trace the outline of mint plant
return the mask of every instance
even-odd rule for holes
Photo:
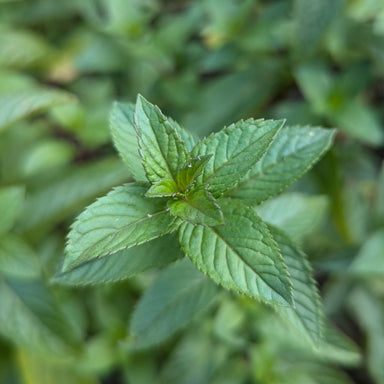
[[[317,291],[306,256],[283,230],[261,220],[253,207],[282,191],[307,171],[330,146],[335,132],[318,127],[283,127],[285,120],[241,120],[201,140],[197,139],[141,96],[137,97],[136,105],[116,103],[111,114],[110,125],[115,145],[136,181],[119,186],[89,206],[76,220],[69,233],[63,265],[55,280],[65,284],[84,285],[115,281],[130,277],[149,268],[165,266],[184,256],[188,258],[171,265],[144,295],[132,317],[131,330],[137,337],[138,343],[149,345],[160,341],[188,322],[214,299],[217,290],[211,280],[228,289],[272,305],[286,318],[315,342],[321,340],[323,317]],[[147,334],[157,330],[153,337]]]

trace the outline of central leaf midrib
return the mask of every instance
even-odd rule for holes
[[[289,302],[278,292],[266,281],[262,278],[260,274],[254,270],[254,269],[247,261],[242,258],[240,254],[234,250],[232,246],[227,242],[225,238],[224,238],[218,233],[214,227],[209,227],[224,243],[231,251],[241,259],[244,264],[248,267],[274,292],[280,296],[283,300],[289,304]],[[277,275],[275,276],[279,278],[280,282],[284,284],[284,282],[280,280],[279,276]],[[262,255],[259,251],[258,254]]]
[[[227,159],[227,161],[220,166],[206,179],[203,181],[205,182],[209,180],[213,177],[222,169],[239,156],[250,147],[256,143],[259,140],[268,134],[270,132],[266,132],[256,140],[252,141],[250,144],[245,147],[235,155],[229,159]],[[268,145],[264,153],[260,155],[259,159],[254,161],[257,162],[266,152],[269,147]],[[271,140],[272,142],[272,139],[274,136],[272,136]],[[276,131],[275,135],[278,133]],[[228,138],[229,140],[229,135]],[[227,142],[226,145],[228,142],[227,140]]]
[[[154,217],[167,212],[167,208],[163,210],[149,215],[151,215],[150,217],[146,216],[143,217],[134,222],[132,222],[115,231],[111,234],[106,235],[100,238],[97,243],[92,245],[82,252],[81,251],[80,255],[87,255],[91,252],[93,248],[106,239],[110,236],[114,237],[130,227],[141,223],[147,220],[151,220]],[[101,254],[97,257],[102,257],[107,255],[111,253],[110,252],[106,252],[106,253]],[[86,232],[82,233],[83,236],[88,233],[92,232],[94,229],[93,227],[92,229]],[[116,251],[116,252],[122,249],[124,249],[124,247],[121,248],[117,250]]]
[[[236,187],[230,191],[231,194],[236,193],[237,190],[243,186],[253,181],[256,179],[266,171],[272,169],[282,163],[282,161],[278,161],[280,162],[275,162],[268,166],[264,168],[260,171],[256,173],[249,178],[245,180],[242,182],[238,183]],[[297,152],[298,151],[295,151],[286,156],[284,156],[284,160],[292,158]],[[297,149],[300,151],[310,146],[311,145],[305,145]],[[263,159],[261,158],[260,157],[259,161]],[[313,159],[314,163],[315,159]],[[267,153],[266,151],[265,154]]]

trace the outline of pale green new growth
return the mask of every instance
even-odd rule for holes
[[[110,121],[115,146],[137,181],[117,188],[88,207],[76,220],[69,235],[62,271],[56,275],[55,281],[67,284],[93,284],[124,279],[149,268],[162,266],[170,263],[179,257],[174,238],[152,240],[178,230],[181,249],[203,273],[224,287],[276,306],[281,314],[317,343],[321,338],[322,310],[306,257],[295,245],[285,233],[264,223],[251,206],[277,194],[308,170],[330,146],[335,131],[309,127],[282,128],[283,120],[248,120],[235,123],[199,142],[175,122],[165,117],[160,110],[139,95],[135,105],[115,103]],[[136,338],[134,346],[152,345],[165,339],[186,323],[212,300],[215,290],[210,281],[185,260],[168,268],[145,293],[132,317],[131,330]]]
[[[205,188],[200,188],[187,193],[184,199],[179,199],[169,204],[170,212],[174,215],[193,224],[198,224],[206,226],[212,226],[224,224],[224,219],[222,211],[214,198]]]

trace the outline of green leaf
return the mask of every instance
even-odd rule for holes
[[[158,108],[150,103],[139,95],[137,99],[135,114],[135,126],[138,136],[139,150],[148,181],[156,182],[160,179],[171,179],[175,181],[178,172],[185,162],[187,158],[187,151],[185,143],[182,141],[176,130]]]
[[[217,293],[217,288],[214,283],[205,276],[187,259],[183,259],[167,268],[154,282],[145,292],[141,298],[132,316],[130,330],[133,336],[134,344],[141,347],[148,347],[161,342],[168,338],[191,321],[197,315],[211,304]]]
[[[48,225],[59,222],[73,214],[97,197],[105,193],[113,187],[127,180],[129,176],[124,165],[118,159],[112,158],[106,158],[106,159],[89,164],[70,169],[53,180],[39,184],[39,188],[29,193],[26,198],[23,213],[23,220],[19,224],[22,230],[27,230],[44,225]]]
[[[20,213],[22,206],[24,198],[24,188],[19,186],[14,186],[10,187],[4,187],[0,188],[0,234],[6,233],[10,229],[11,229]]]
[[[203,187],[191,191],[182,199],[174,201],[169,204],[170,213],[175,216],[194,224],[198,224],[208,226],[212,226],[224,224],[224,219],[223,214],[213,196]]]
[[[0,276],[0,294],[1,300],[0,323],[0,332],[5,338],[9,339],[18,346],[31,350],[35,353],[39,353],[56,356],[59,355],[66,355],[72,351],[77,342],[77,338],[76,333],[62,310],[54,300],[52,296],[46,288],[41,282],[33,280],[29,281],[24,281],[12,278],[4,278]]]
[[[313,51],[325,31],[327,27],[335,16],[342,3],[340,0],[294,0],[294,7],[295,31],[294,41],[296,50],[301,54],[309,53]]]
[[[176,181],[172,179],[166,178],[152,184],[151,188],[147,191],[146,196],[149,197],[156,197],[175,196],[179,192],[184,194],[194,183],[194,182],[201,172],[206,163],[208,162],[212,155],[208,155],[189,159],[181,168],[178,173],[176,177]]]
[[[204,156],[197,156],[199,157],[189,159],[181,168],[178,173],[176,178],[178,187],[180,191],[186,191],[201,173],[205,166],[212,156],[212,154]]]
[[[30,115],[30,114],[43,111],[57,105],[75,101],[74,97],[66,92],[46,89],[34,89],[36,90],[23,91],[7,94],[0,97],[0,132],[12,124]]]
[[[242,177],[253,167],[266,151],[273,138],[285,122],[281,120],[276,121],[270,120],[256,120],[250,119],[245,121],[242,120],[225,128],[219,132],[212,135],[198,143],[190,154],[194,157],[215,153],[214,157],[208,162],[204,168],[201,176],[198,180],[209,185],[209,189],[215,198],[231,191],[237,184]]]
[[[316,127],[304,127],[294,126],[281,129],[263,157],[241,181],[237,187],[231,194],[231,196],[245,200],[248,204],[256,205],[265,200],[278,194],[304,174],[325,152],[331,145],[335,132],[334,130],[327,130]]]
[[[384,276],[384,229],[381,229],[372,234],[363,245],[353,262],[350,268],[351,273],[368,277],[375,276]]]
[[[19,350],[17,352],[17,358],[20,370],[20,375],[23,379],[22,383],[29,384],[49,384],[53,383],[58,384],[98,384],[96,379],[83,373],[79,373],[80,370],[77,370],[77,365],[68,366],[64,364],[53,363],[46,359],[36,355],[33,351]]]
[[[366,356],[368,369],[375,383],[382,383],[384,379],[384,368],[383,364],[384,354],[384,305],[381,297],[378,297],[362,287],[358,287],[352,291],[348,300],[348,306],[350,310],[354,315],[360,327],[364,330],[366,337],[365,343],[366,349]]]
[[[52,281],[55,283],[66,285],[89,285],[114,282],[126,279],[146,270],[157,267],[160,268],[182,257],[182,254],[177,241],[173,236],[166,235],[164,236],[131,248],[117,252],[106,257],[90,260],[80,264],[67,272],[58,272]]]
[[[295,77],[301,91],[304,95],[306,100],[308,100],[315,112],[321,114],[326,113],[328,107],[329,109],[328,101],[334,86],[334,79],[327,67],[323,64],[316,61],[316,62],[299,66],[295,71]]]
[[[15,236],[8,235],[0,240],[0,271],[5,275],[9,277],[31,278],[39,276],[41,272],[39,260],[33,250],[21,239]]]
[[[328,200],[326,196],[311,196],[300,193],[285,193],[275,198],[268,200],[256,208],[256,211],[263,220],[284,230],[293,240],[301,240],[307,234],[313,231],[323,220],[328,207]]]
[[[114,144],[123,160],[128,166],[131,173],[137,181],[147,181],[141,158],[139,154],[137,135],[134,126],[134,114],[135,108],[134,104],[128,103],[121,103],[115,102],[111,112],[109,122]]]
[[[384,135],[379,114],[369,105],[357,99],[353,99],[346,101],[340,106],[330,113],[330,117],[339,128],[340,130],[364,143],[366,143],[372,146],[378,147],[384,143]]]
[[[317,345],[321,339],[324,317],[317,288],[312,276],[312,271],[306,256],[284,232],[273,226],[268,227],[279,248],[287,266],[292,284],[293,299],[294,305],[291,307],[276,307],[278,312],[295,327],[306,335]]]
[[[276,134],[285,122],[282,120],[256,120],[250,119],[245,121],[241,120],[199,142],[190,154],[195,157],[214,153],[215,155],[204,168],[202,175],[199,179],[203,183],[208,184],[210,191],[215,198],[228,193],[237,185],[239,181],[257,162],[265,152]]]
[[[177,185],[174,180],[170,179],[162,179],[157,182],[153,183],[149,190],[146,192],[145,196],[148,197],[162,197],[171,196],[175,195],[178,191],[178,189]]]
[[[320,344],[318,348],[318,354],[329,361],[336,362],[348,366],[356,366],[361,362],[361,357],[359,349],[357,345],[349,338],[340,331],[334,326],[327,322],[326,321],[324,328],[323,335],[323,340]]]
[[[176,121],[169,117],[167,117],[167,118],[170,123],[176,130],[176,131],[184,142],[188,151],[191,151],[198,141],[198,138],[193,135],[178,124]]]
[[[210,276],[213,280],[227,288],[243,293],[253,298],[260,299],[269,303],[287,305],[292,303],[291,284],[287,270],[280,252],[267,227],[252,209],[235,200],[221,199],[219,203],[225,218],[225,225],[213,227],[198,226],[188,223],[183,223],[180,228],[179,236],[182,249],[201,270]]]
[[[229,360],[228,351],[222,343],[219,343],[211,337],[211,334],[203,330],[203,331],[193,332],[188,334],[183,338],[179,342],[172,351],[168,359],[165,363],[160,375],[160,384],[211,384],[218,374],[222,372],[223,367],[227,365]]]
[[[144,197],[148,185],[141,183],[130,183],[115,189],[89,206],[75,221],[69,234],[66,250],[66,255],[63,265],[63,271],[68,270],[85,261],[95,258],[105,256],[159,237],[176,229],[179,221],[169,213],[162,199],[148,199]]]

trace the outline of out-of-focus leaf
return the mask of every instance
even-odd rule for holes
[[[371,235],[363,245],[353,262],[351,266],[350,273],[365,276],[384,276],[384,229],[377,231]]]
[[[14,68],[26,68],[44,64],[52,53],[52,50],[42,37],[35,34],[30,30],[12,30],[4,28],[0,28],[0,50],[1,54],[0,59],[0,66]]]
[[[358,365],[361,361],[361,356],[360,351],[357,345],[349,338],[341,332],[336,328],[330,324],[325,324],[323,334],[324,340],[319,346],[318,351],[319,355],[325,358],[329,361],[337,362],[346,366],[354,366]]]
[[[17,359],[20,369],[21,376],[24,384],[49,384],[53,383],[60,384],[96,384],[99,382],[94,378],[88,377],[75,372],[75,369],[69,369],[65,364],[54,363],[39,356],[34,355],[33,352],[20,349],[17,353]]]
[[[198,314],[210,305],[217,293],[217,289],[214,283],[200,272],[187,258],[168,267],[154,282],[145,292],[132,315],[130,330],[133,337],[133,346],[146,347],[152,346],[165,340],[187,324]]]
[[[320,224],[325,215],[328,205],[328,201],[326,196],[311,196],[298,193],[287,193],[267,201],[255,209],[263,220],[280,228],[286,232],[295,240],[299,240],[312,231]]]
[[[66,315],[55,301],[42,282],[35,280],[22,280],[14,278],[10,278],[0,277],[0,294],[1,300],[0,323],[0,331],[3,336],[19,346],[40,354],[59,356],[66,356],[74,351],[74,347],[78,342],[76,333]]]
[[[151,268],[164,266],[182,257],[180,249],[176,240],[167,236],[156,239],[138,246],[123,250],[103,258],[96,259],[83,263],[67,272],[61,273],[57,273],[53,280],[53,282],[65,285],[89,285],[114,282],[129,278],[139,273]]]
[[[384,382],[384,367],[383,363],[384,355],[384,307],[381,299],[375,297],[367,291],[362,288],[356,288],[351,294],[348,300],[348,306],[352,311],[361,326],[367,334],[367,346],[368,368],[373,379],[378,383]]]
[[[0,271],[6,276],[24,278],[38,278],[41,272],[39,261],[34,251],[21,239],[15,236],[8,235],[0,240]]]
[[[327,106],[327,101],[332,90],[333,86],[333,79],[326,67],[322,64],[318,63],[312,63],[298,67],[295,72],[295,76],[299,86],[305,97],[311,105],[315,112],[320,113],[325,113]]]
[[[214,343],[207,334],[193,334],[193,333],[182,339],[173,351],[162,372],[161,371],[160,384],[210,384],[215,374],[224,363],[227,356],[227,352],[222,345]]]
[[[130,176],[124,164],[119,160],[109,158],[104,160],[94,162],[93,164],[83,165],[68,171],[54,181],[50,181],[41,185],[27,196],[23,212],[23,220],[19,223],[21,230],[29,230],[35,227],[52,224],[72,215],[79,209],[92,201],[95,197],[104,193],[112,187],[117,185],[127,180]]]
[[[212,81],[205,86],[200,92],[200,96],[198,99],[198,104],[191,113],[187,115],[182,123],[188,129],[194,134],[202,136],[218,130],[224,126],[245,117],[251,113],[251,111],[259,108],[267,101],[272,98],[277,89],[277,84],[281,74],[281,65],[276,61],[266,61],[260,60],[253,66],[247,70],[226,75]]]
[[[10,187],[4,187],[0,188],[0,235],[8,231],[14,224],[16,220],[20,213],[22,206],[24,198],[24,188],[19,186],[14,186]]]
[[[231,348],[238,350],[242,350],[246,346],[247,340],[241,333],[242,329],[246,323],[245,314],[242,307],[235,301],[226,300],[220,304],[220,307],[216,315],[214,325],[214,332],[217,337]]]
[[[11,93],[0,96],[0,132],[15,122],[28,116],[33,113],[40,112],[60,104],[72,102],[75,100],[73,96],[63,91],[44,89],[33,89],[35,90],[24,91],[15,93]]]
[[[336,15],[339,8],[342,3],[340,0],[295,0],[294,5],[294,14],[295,30],[293,44],[298,53],[305,54],[312,52],[316,46],[329,24]]]
[[[376,147],[380,146],[384,141],[384,132],[382,128],[382,125],[375,111],[367,104],[355,99],[346,101],[343,105],[332,112],[332,117],[340,129],[349,135],[366,143]]]
[[[377,192],[376,212],[378,216],[378,220],[382,223],[384,224],[384,162],[381,167],[381,170],[379,176]]]
[[[28,177],[39,173],[68,165],[74,156],[74,148],[70,143],[59,140],[45,140],[40,143],[36,144],[25,156],[23,160],[23,173]]]

